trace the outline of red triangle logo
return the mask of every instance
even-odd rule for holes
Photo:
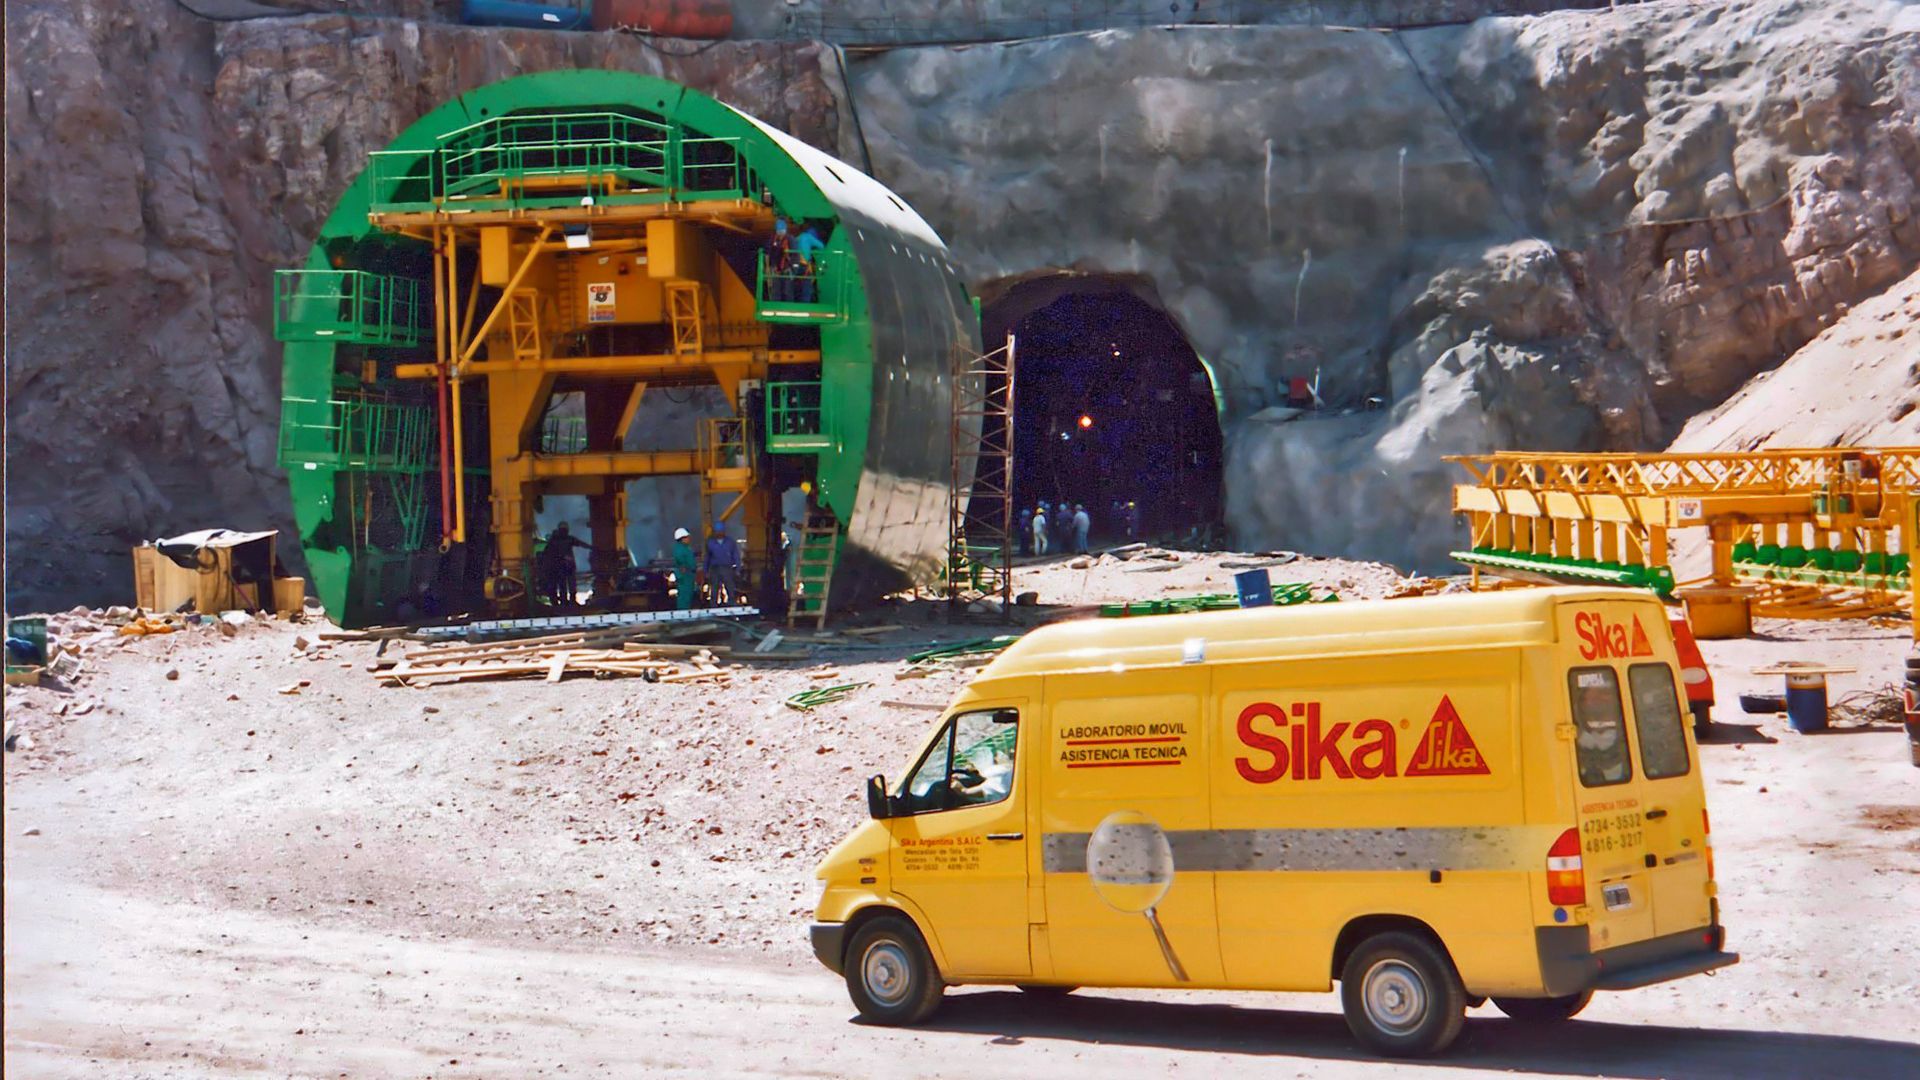
[[[1629,656],[1652,656],[1653,652],[1648,638],[1637,616],[1632,616],[1633,628],[1629,651]]]
[[[1408,777],[1431,776],[1484,775],[1490,773],[1489,767],[1448,698],[1444,694],[1436,711],[1403,775]]]

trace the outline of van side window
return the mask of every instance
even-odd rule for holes
[[[1643,773],[1649,779],[1661,779],[1686,775],[1690,767],[1676,689],[1671,669],[1667,664],[1634,664],[1627,670]]]
[[[1018,710],[1000,709],[964,713],[954,716],[903,785],[909,813],[922,813],[1001,802],[1012,792],[1017,744]]]
[[[1599,787],[1627,782],[1632,776],[1618,677],[1611,667],[1573,668],[1569,673],[1570,700],[1576,731],[1575,744],[1580,783],[1586,787]]]

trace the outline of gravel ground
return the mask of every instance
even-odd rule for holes
[[[725,1074],[1018,1073],[1212,1070],[1215,1052],[1247,1054],[1238,1065],[1295,1074],[1354,1059],[1331,996],[1102,993],[1045,1016],[997,991],[960,991],[951,1019],[911,1034],[848,1027],[844,992],[812,959],[804,941],[815,860],[863,815],[860,778],[900,770],[932,713],[964,683],[964,671],[898,679],[906,653],[998,629],[945,624],[943,604],[900,600],[862,615],[862,623],[903,625],[863,649],[827,648],[790,670],[745,670],[727,687],[576,677],[398,690],[367,674],[371,644],[310,645],[325,624],[259,621],[228,638],[207,628],[135,640],[87,630],[93,616],[55,616],[56,633],[85,646],[85,669],[70,688],[7,689],[7,717],[32,745],[5,755],[7,1075],[404,1074],[623,1075],[706,1065]],[[1566,1062],[1497,1019],[1476,1022],[1454,1066],[1631,1075],[1715,1073],[1725,1063],[1871,1074],[1920,1059],[1912,1008],[1920,990],[1920,782],[1898,729],[1875,723],[1815,737],[1792,735],[1782,717],[1739,717],[1734,693],[1773,686],[1745,670],[1780,657],[1854,664],[1861,674],[1835,678],[1835,696],[1897,679],[1907,633],[1857,624],[1763,623],[1758,639],[1702,643],[1720,688],[1722,729],[1703,750],[1726,924],[1744,963],[1718,976],[1601,998]],[[1144,572],[1147,560],[1046,561],[1017,576],[1046,606],[1018,613],[1030,622],[1106,600],[1230,590],[1232,571],[1258,557],[1207,555]],[[1389,567],[1301,557],[1271,572],[1361,599],[1398,588]],[[798,690],[858,680],[873,683],[844,701],[802,713],[781,704]]]

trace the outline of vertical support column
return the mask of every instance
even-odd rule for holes
[[[1595,561],[1595,535],[1596,523],[1590,520],[1581,520],[1572,523],[1575,531],[1575,556],[1579,561]]]
[[[1602,562],[1617,564],[1621,562],[1621,545],[1620,541],[1622,526],[1615,521],[1596,522],[1599,532],[1599,558]]]
[[[1714,521],[1709,526],[1712,565],[1711,580],[1714,586],[1730,586],[1733,582],[1732,550],[1734,541],[1734,526],[1731,522]]]
[[[1667,565],[1669,561],[1668,530],[1665,525],[1648,525],[1647,560],[1645,566],[1656,567]]]
[[[1573,550],[1573,521],[1561,518],[1547,518],[1551,532],[1552,554],[1556,559],[1571,557]]]
[[[589,561],[593,595],[597,601],[609,597],[617,584],[619,575],[631,562],[626,548],[625,505],[625,480],[616,476],[603,479],[600,492],[588,496],[590,538],[592,546]],[[613,452],[621,449],[624,413],[630,396],[616,393],[610,388],[596,388],[595,392],[584,394],[587,448],[589,452]]]

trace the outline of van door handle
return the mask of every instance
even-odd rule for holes
[[[1656,868],[1658,864],[1658,860],[1655,854],[1648,854],[1644,856],[1644,865],[1648,868]]]
[[[1668,810],[1661,808],[1655,808],[1647,811],[1644,816],[1648,820],[1656,820],[1668,816]]]
[[[987,839],[997,841],[1015,841],[1023,838],[1023,833],[1019,832],[1012,832],[1010,833],[991,833],[987,834]]]

